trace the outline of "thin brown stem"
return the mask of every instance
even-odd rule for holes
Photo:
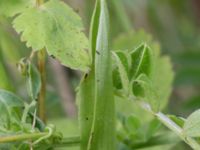
[[[46,53],[45,49],[43,49],[39,51],[38,54],[38,66],[41,77],[41,88],[38,99],[38,109],[39,117],[42,121],[46,122],[46,118],[45,111],[46,113],[45,105],[46,89],[46,74],[45,63]]]

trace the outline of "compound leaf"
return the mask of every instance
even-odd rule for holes
[[[143,31],[130,31],[130,32],[120,36],[114,41],[114,49],[119,50],[114,52],[122,51],[120,52],[127,52],[127,61],[131,60],[128,71],[129,83],[132,85],[127,86],[132,89],[132,94],[139,99],[144,100],[150,104],[155,111],[157,111],[164,108],[168,101],[172,88],[171,88],[174,76],[171,63],[169,57],[160,55],[160,48],[157,42],[154,42],[149,34],[148,34]],[[121,84],[122,84],[123,80],[122,75],[120,75]],[[140,44],[142,43],[148,43],[146,44]],[[118,71],[120,74],[122,73]]]

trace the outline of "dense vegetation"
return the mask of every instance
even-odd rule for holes
[[[92,150],[121,150],[144,149],[150,150],[171,149],[189,149],[200,150],[200,116],[198,91],[199,87],[199,39],[198,29],[194,21],[195,15],[189,12],[186,1],[180,2],[170,1],[161,3],[155,0],[145,1],[134,0],[134,4],[140,6],[144,12],[138,17],[132,0],[96,0],[95,3],[89,0],[85,0],[85,13],[79,12],[83,17],[83,21],[78,13],[65,2],[58,0],[0,0],[0,111],[0,149],[26,150],[71,149]],[[150,34],[143,30],[135,30],[132,24],[136,26],[140,19],[144,19],[148,18],[152,33],[159,40],[155,41]],[[180,97],[189,99],[181,105],[176,99]],[[156,41],[161,41],[164,49],[162,53],[160,44]],[[164,19],[160,16],[169,10]],[[198,12],[198,2],[193,1],[196,6]],[[131,20],[132,16],[135,20],[133,24]],[[65,109],[62,112],[61,106]],[[171,20],[171,24],[166,22]],[[173,82],[175,86],[173,91]]]

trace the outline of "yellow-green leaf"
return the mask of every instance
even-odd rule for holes
[[[70,67],[74,69],[79,69],[84,71],[88,70],[91,61],[88,52],[88,40],[82,31],[84,30],[80,17],[66,4],[57,0],[51,0],[38,7],[32,7],[25,10],[14,20],[13,25],[17,32],[21,34],[21,40],[26,42],[28,47],[30,47],[36,51],[43,49],[41,48],[46,48],[49,55],[53,55],[55,57],[64,65]]]

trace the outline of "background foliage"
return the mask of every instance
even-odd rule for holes
[[[200,11],[200,4],[198,0],[193,0],[189,1],[185,0],[167,0],[163,1],[155,0],[110,0],[108,5],[110,13],[111,25],[112,50],[116,50],[125,48],[133,49],[135,45],[138,45],[144,42],[157,49],[162,49],[161,54],[167,54],[171,57],[175,73],[174,88],[169,102],[165,102],[168,107],[163,107],[165,112],[171,114],[175,114],[186,118],[191,112],[200,107],[200,97],[199,93],[200,87],[200,33],[199,29]],[[65,136],[69,136],[74,133],[78,135],[77,112],[75,101],[75,89],[80,79],[80,73],[61,66],[54,60],[50,56],[47,60],[50,64],[47,68],[47,99],[46,103],[47,109],[48,122],[57,125],[57,129],[61,131]],[[18,35],[14,30],[11,23],[12,17],[17,11],[23,11],[24,5],[30,5],[22,0],[14,0],[11,8],[5,6],[10,6],[8,0],[1,0],[0,5],[0,88],[10,90],[27,100],[28,95],[24,91],[24,80],[18,72],[15,66],[19,59],[30,54],[30,50],[26,48],[25,43],[21,43]],[[127,135],[129,140],[135,141],[135,144],[130,141],[124,141],[120,143],[120,149],[124,150],[128,149],[145,147],[145,145],[151,145],[156,138],[165,143],[163,147],[157,146],[152,148],[153,150],[158,149],[191,149],[181,142],[166,141],[167,137],[174,139],[174,135],[168,132],[158,121],[154,119],[147,113],[145,113],[131,104],[127,108],[127,103],[124,103],[120,98],[117,102],[118,110],[124,112],[118,114],[119,121],[117,127],[119,131],[118,140]],[[88,34],[90,18],[94,7],[94,1],[88,0],[64,0],[76,10],[83,19],[86,28],[85,33]],[[161,134],[167,135],[165,139],[158,139]],[[166,75],[163,69],[160,74]],[[158,135],[153,134],[159,130]],[[74,68],[78,64],[72,64]],[[11,16],[9,19],[5,16]],[[133,115],[133,112],[138,115]],[[143,116],[139,118],[136,116]]]

